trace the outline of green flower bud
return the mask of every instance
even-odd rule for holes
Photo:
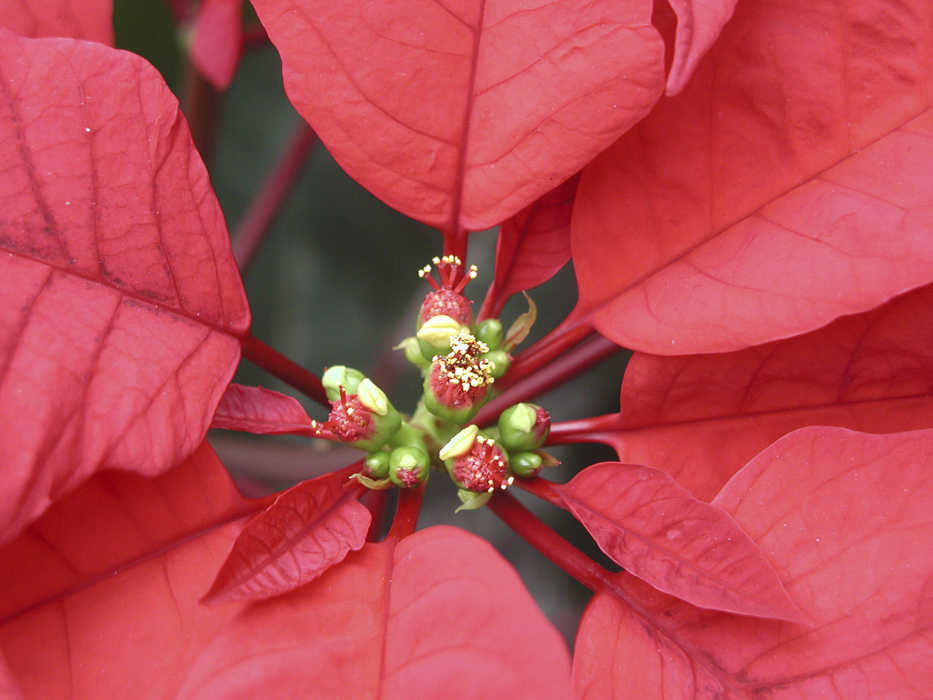
[[[371,405],[384,410],[383,414],[377,413],[365,404],[359,394],[349,394],[341,383],[338,387],[338,399],[331,401],[331,409],[327,422],[321,423],[312,419],[311,426],[313,436],[342,442],[370,452],[377,450],[391,440],[402,425],[401,417],[386,399],[384,407],[378,399],[378,394],[383,394],[370,382],[371,388],[364,388],[363,396]]]
[[[412,488],[424,482],[428,478],[430,460],[427,452],[419,447],[405,446],[395,448],[389,455],[389,477],[393,483],[404,488]]]
[[[550,415],[542,408],[534,404],[526,403],[518,403],[505,410],[500,416],[498,425],[502,442],[511,450],[522,451],[533,450],[541,446],[549,434],[550,426]]]
[[[530,478],[535,476],[540,472],[543,462],[541,456],[533,452],[519,452],[510,455],[509,468],[511,472],[517,476],[524,478]]]
[[[481,356],[490,363],[490,373],[493,378],[498,379],[505,375],[511,363],[511,357],[504,350],[493,350]]]
[[[342,386],[347,394],[355,394],[360,383],[364,378],[363,373],[355,369],[340,365],[328,367],[321,379],[323,385],[325,389],[328,400],[332,402],[337,401],[340,397],[339,388]]]
[[[364,472],[369,476],[376,479],[383,479],[389,476],[389,454],[383,451],[371,453],[364,461]]]
[[[497,349],[502,342],[503,338],[503,327],[501,323],[498,319],[490,318],[479,323],[476,328],[475,337],[480,341],[486,343],[491,350]]]
[[[395,350],[402,349],[408,361],[420,369],[424,369],[430,366],[431,361],[422,354],[420,343],[413,335],[406,338],[394,348]]]
[[[462,510],[474,510],[483,507],[493,497],[491,492],[485,491],[480,493],[463,488],[457,490],[457,495],[462,504],[455,511],[456,514]]]

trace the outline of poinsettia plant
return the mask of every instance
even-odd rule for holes
[[[928,1],[672,0],[391,2],[251,0],[260,24],[243,28],[241,0],[171,3],[197,70],[219,90],[228,86],[246,44],[270,40],[280,55],[287,96],[306,121],[233,244],[187,122],[159,73],[139,56],[113,49],[108,1],[0,3],[0,321],[0,695],[6,697],[177,696],[721,698],[824,697],[921,698],[933,693],[933,310],[933,8]],[[420,399],[405,406],[367,369],[336,363],[314,374],[255,337],[240,276],[285,197],[316,135],[349,175],[395,209],[437,229],[435,256],[420,272],[426,295],[393,343],[415,368]],[[428,480],[446,482],[459,510],[489,510],[593,594],[570,652],[507,561],[488,543],[453,524],[416,529]],[[242,497],[204,437],[210,427],[329,441],[357,452],[343,467],[258,499]],[[622,348],[634,351],[622,377],[618,412],[555,421],[543,395]],[[567,317],[528,347],[537,307],[505,319],[506,301],[547,281],[571,259],[580,297]],[[518,490],[571,514],[619,570],[606,568],[545,524],[514,496]],[[611,446],[619,460],[579,466],[570,480],[556,480],[554,446],[589,442]],[[498,225],[494,278],[475,306],[470,234]],[[325,409],[317,420],[292,395],[230,382],[243,356]],[[189,103],[195,135],[206,119]]]

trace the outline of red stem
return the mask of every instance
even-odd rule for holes
[[[398,489],[398,503],[391,527],[386,539],[395,539],[400,540],[412,534],[415,530],[420,512],[425,488],[424,483],[416,488],[406,488]]]
[[[566,510],[568,508],[550,481],[537,477],[532,479],[516,479],[515,485],[549,503],[562,509]]]
[[[266,237],[298,179],[316,142],[315,133],[303,120],[294,130],[289,142],[241,221],[232,237],[233,251],[241,271],[245,271],[252,261],[261,244]]]
[[[482,426],[491,423],[503,410],[516,403],[534,398],[569,380],[622,349],[604,337],[596,335],[563,356],[522,381],[514,385],[482,407],[472,422]]]
[[[189,61],[185,69],[181,104],[190,129],[191,135],[203,161],[207,164],[211,162],[215,140],[217,123],[220,115],[221,99],[220,93],[211,85]]]
[[[367,541],[373,541],[379,536],[387,507],[389,491],[385,490],[378,491],[367,489],[368,493],[363,496],[364,504],[371,513],[372,519],[367,536]]]
[[[263,26],[261,24],[245,27],[242,39],[242,48],[244,52],[249,51],[253,49],[271,45],[269,38]]]
[[[268,372],[291,386],[326,408],[331,408],[323,386],[317,375],[313,374],[277,351],[249,334],[240,339],[244,357]]]
[[[497,493],[487,506],[510,527],[540,552],[581,584],[596,592],[608,582],[609,572],[558,534],[523,506],[513,497],[506,493]]]
[[[585,442],[609,443],[607,433],[623,429],[623,417],[620,411],[616,413],[569,421],[559,422],[552,424],[550,433],[547,439],[547,444],[552,445]]]
[[[444,240],[443,255],[454,255],[460,258],[466,266],[469,232],[463,230],[459,230],[455,232],[444,232]]]
[[[512,385],[544,366],[549,364],[554,359],[596,332],[586,323],[572,320],[572,315],[560,325],[536,343],[518,355],[500,384],[507,386]]]

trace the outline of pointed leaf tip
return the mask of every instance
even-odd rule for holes
[[[717,507],[695,499],[668,475],[656,469],[615,463],[602,463],[584,469],[565,485],[554,487],[573,514],[586,528],[603,551],[619,565],[658,589],[701,607],[748,615],[806,623],[807,618],[789,596],[771,563],[729,514]]]
[[[243,528],[210,589],[203,597],[202,602],[214,603],[232,600],[255,600],[280,595],[317,578],[332,566],[342,561],[350,551],[359,550],[365,542],[371,521],[371,513],[358,501],[359,489],[346,489],[346,476],[342,471],[303,482],[280,494],[270,506],[252,518]]]

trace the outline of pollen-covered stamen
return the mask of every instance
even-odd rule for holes
[[[461,293],[470,280],[476,279],[478,275],[478,267],[475,265],[471,265],[466,275],[464,275],[454,289],[454,292]]]
[[[493,492],[497,489],[506,490],[515,480],[508,473],[508,460],[504,452],[493,439],[478,436],[469,451],[453,460],[452,475],[457,482],[464,488],[477,492]]]
[[[438,281],[431,276],[432,265],[427,265],[418,270],[418,276],[427,281],[434,289],[426,297],[419,314],[419,323],[423,323],[437,315],[445,315],[455,319],[463,325],[470,325],[472,321],[472,313],[469,300],[461,295],[469,280],[477,278],[478,268],[473,265],[463,274],[463,261],[456,255],[445,255],[441,257],[435,257],[431,260],[438,272]]]
[[[467,332],[462,331],[451,340],[451,350],[445,356],[434,356],[430,379],[431,389],[439,402],[446,406],[455,408],[474,404],[484,397],[488,387],[495,382],[491,372],[492,364],[487,360],[479,356],[488,351],[488,346]]]

